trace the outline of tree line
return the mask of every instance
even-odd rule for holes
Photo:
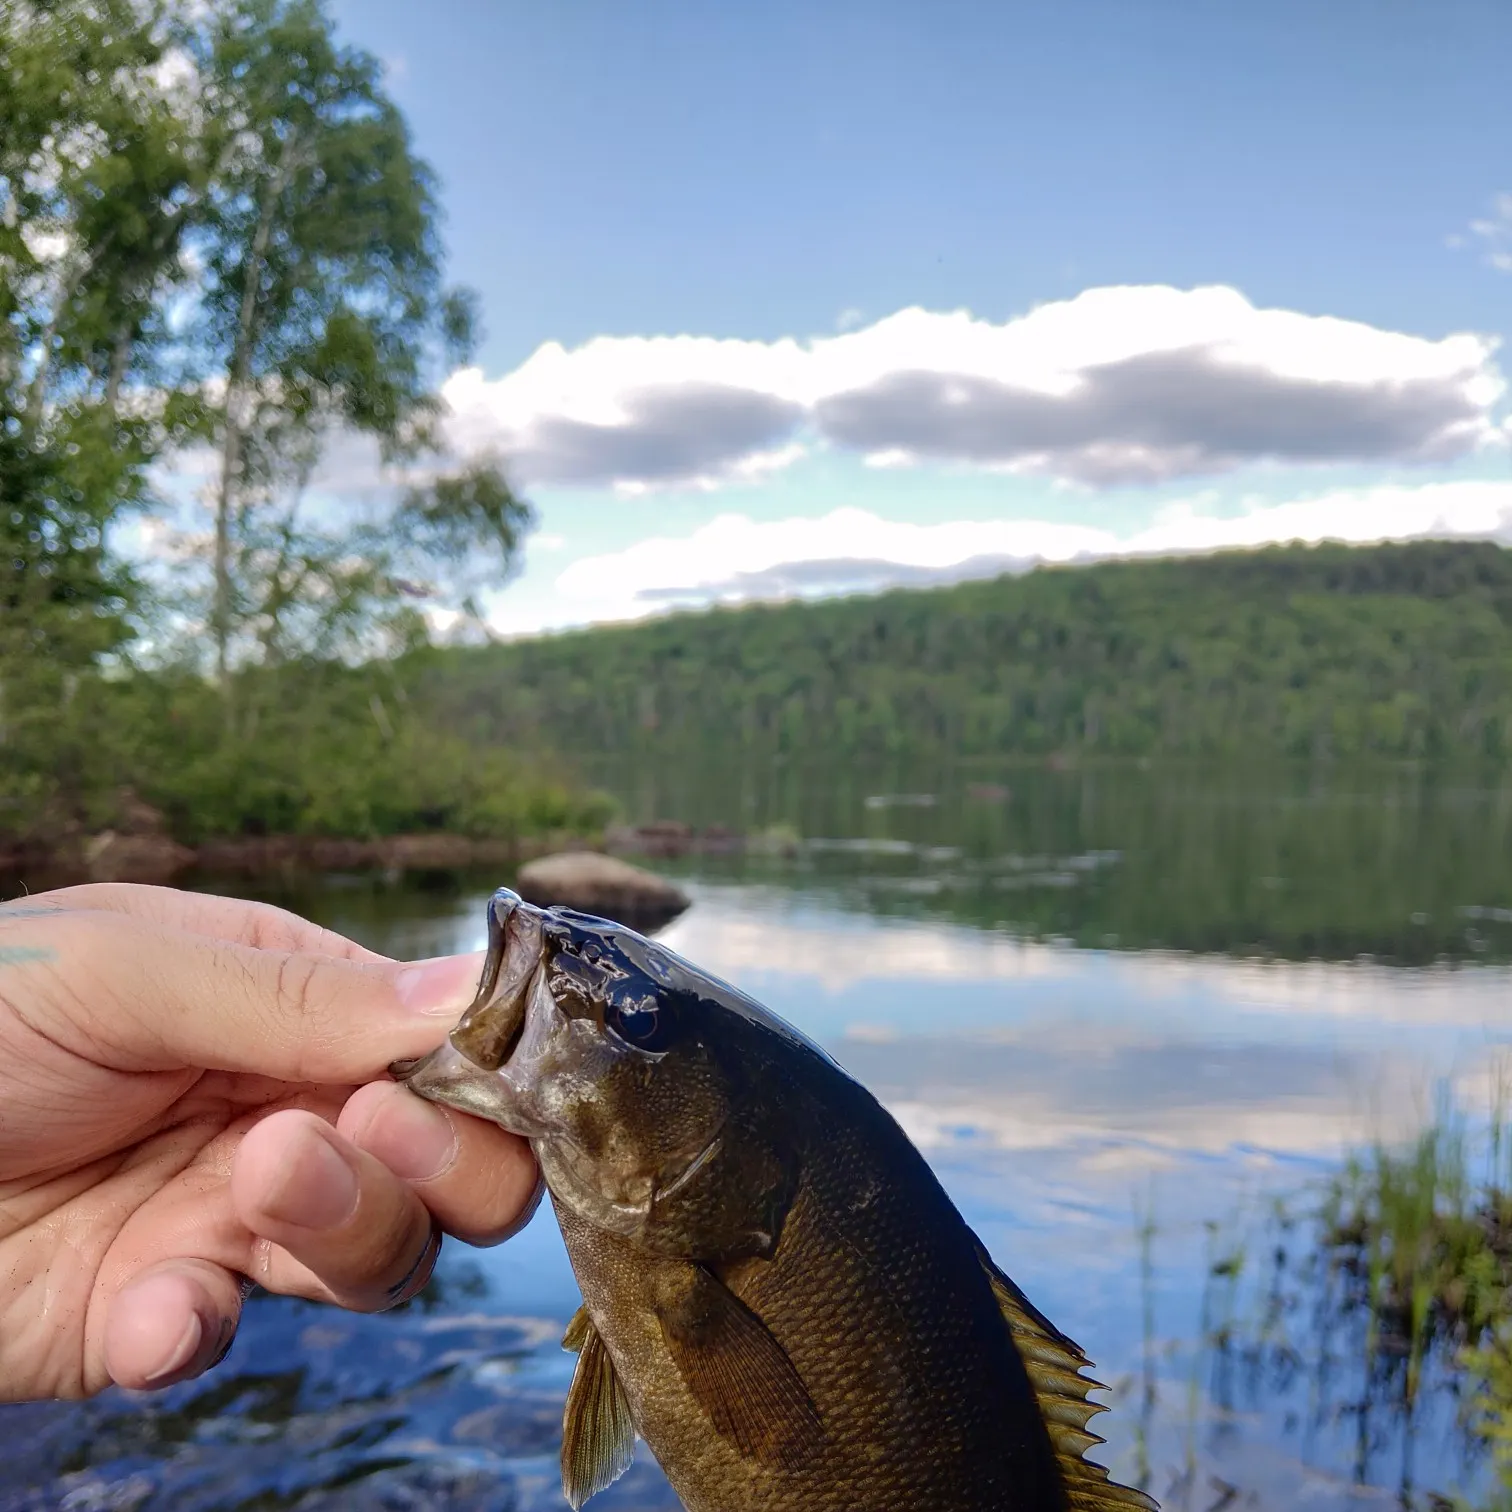
[[[1059,567],[949,587],[833,600],[723,608],[444,654],[426,665],[425,697],[435,720],[483,744],[531,738],[578,756],[681,762],[729,755],[870,762],[1015,757],[1286,759],[1392,758],[1502,762],[1512,753],[1512,553],[1490,542],[1423,541],[1359,549],[1333,544]]]

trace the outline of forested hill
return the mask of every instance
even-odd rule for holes
[[[427,653],[417,694],[437,718],[483,742],[541,741],[566,755],[707,756],[723,747],[795,755],[822,747],[829,755],[858,758],[963,755],[1402,756],[1504,758],[1512,754],[1512,553],[1488,542],[1426,542],[1363,548],[1328,545],[1054,568],[940,589],[696,612],[473,650]]]

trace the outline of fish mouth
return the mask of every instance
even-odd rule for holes
[[[489,907],[489,944],[476,997],[451,1033],[450,1040],[456,1050],[484,1071],[497,1071],[512,1057],[520,1042],[533,985],[542,961],[542,913],[508,889],[500,889],[494,894]]]
[[[389,1066],[390,1074],[422,1096],[499,1119],[500,1078],[495,1076],[512,1058],[524,1035],[528,1008],[542,965],[542,913],[508,889],[500,888],[489,902],[488,946],[475,997],[443,1045],[426,1056],[396,1061]],[[485,1095],[483,1085],[494,1084]]]

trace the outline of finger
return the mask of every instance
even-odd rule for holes
[[[344,959],[378,961],[387,959],[330,930],[274,905],[231,897],[184,891],[167,887],[125,883],[94,883],[62,888],[24,900],[19,906],[33,910],[47,908],[72,911],[106,911],[262,949],[330,955]],[[5,919],[5,909],[0,907],[0,923]]]
[[[406,1300],[425,1286],[439,1250],[439,1233],[430,1214],[413,1190],[375,1157],[355,1148],[314,1114],[292,1109],[270,1115],[247,1132],[236,1153],[231,1172],[231,1203],[241,1224],[317,1276],[340,1304],[357,1311],[378,1311]]]
[[[156,1390],[196,1377],[221,1360],[233,1342],[241,1311],[242,1298],[240,1280],[222,1267],[204,1259],[185,1258],[165,1261],[136,1275],[112,1298],[108,1306],[104,1343],[106,1369],[114,1382],[129,1389]]]
[[[397,1083],[379,1082],[359,1088],[346,1103],[337,1122],[338,1132],[409,1183],[444,1231],[475,1245],[494,1245],[515,1234],[532,1216],[542,1191],[538,1167],[528,1142],[490,1123],[428,1103]]]
[[[448,957],[408,964],[255,948],[107,912],[60,913],[28,918],[2,929],[9,955],[0,988],[15,1013],[40,1032],[84,1057],[123,1070],[142,1072],[191,1067],[258,1074],[296,1083],[358,1084],[380,1078],[391,1061],[432,1050],[475,994],[480,956]]]

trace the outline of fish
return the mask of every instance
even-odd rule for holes
[[[1100,1410],[1087,1356],[997,1266],[905,1133],[872,1094],[798,1030],[745,994],[622,924],[562,908],[539,908],[500,888],[488,905],[489,944],[476,997],[440,1047],[390,1070],[420,1097],[493,1121],[532,1143],[583,1299],[562,1340],[578,1357],[563,1416],[562,1491],[576,1510],[630,1467],[638,1435],[690,1512],[1160,1512],[1148,1494],[1117,1483],[1084,1452],[1103,1441],[1086,1426]]]

